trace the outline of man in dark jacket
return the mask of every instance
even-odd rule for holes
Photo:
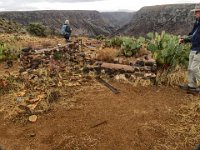
[[[192,30],[186,38],[183,38],[179,39],[179,43],[184,43],[191,42],[192,46],[191,47],[191,51],[189,57],[188,74],[188,82],[190,82],[186,85],[180,85],[180,88],[185,90],[189,90],[199,92],[200,90],[200,88],[197,88],[197,81],[200,81],[200,4],[198,4],[194,7],[196,8],[192,10],[195,14],[196,18],[196,21]]]
[[[61,31],[61,35],[63,35],[67,43],[69,41],[71,34],[72,29],[71,28],[69,24],[69,20],[66,20],[64,24],[62,26]]]

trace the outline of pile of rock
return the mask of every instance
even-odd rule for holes
[[[124,64],[122,60],[117,58],[112,62],[114,63],[101,62],[97,60],[95,52],[91,50],[86,50],[82,51],[82,45],[84,45],[80,39],[76,41],[68,44],[64,46],[58,46],[54,48],[49,49],[35,50],[28,48],[23,49],[21,54],[20,56],[20,60],[22,68],[22,70],[33,69],[37,69],[40,65],[44,66],[44,65],[48,66],[48,68],[52,69],[56,69],[60,71],[67,66],[72,68],[76,68],[76,66],[79,70],[83,70],[84,73],[94,72],[97,74],[107,74],[111,77],[114,77],[116,75],[121,74],[125,74],[126,77],[129,77],[133,75],[137,77],[141,77],[145,79],[148,78],[155,78],[156,76],[157,67],[156,62],[155,60],[147,57],[142,57],[130,62],[126,62],[126,64]]]
[[[98,62],[98,61],[96,62],[92,65],[88,66],[83,69],[83,71],[87,73],[91,71],[95,71],[98,74],[107,74],[111,77],[113,77],[116,75],[121,74],[125,74],[126,77],[131,77],[129,76],[133,75],[137,77],[141,77],[145,79],[154,78],[156,77],[156,73],[157,69],[156,61],[153,59],[146,60],[141,58],[133,62],[129,62],[131,63],[128,65],[116,63]]]
[[[56,68],[61,70],[67,65],[69,65],[69,61],[71,65],[75,63],[77,64],[83,61],[85,56],[85,54],[84,53],[80,51],[80,45],[79,41],[75,41],[77,42],[69,43],[68,44],[63,46],[59,45],[56,47],[47,49],[35,50],[30,48],[30,47],[22,49],[22,51],[20,55],[20,60],[21,72],[25,71],[29,69],[36,69],[40,66],[51,68]]]

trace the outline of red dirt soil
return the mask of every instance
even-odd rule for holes
[[[0,113],[0,145],[7,150],[47,150],[96,149],[102,150],[106,149],[121,150],[155,150],[153,149],[171,150],[175,149],[180,150],[193,150],[195,146],[199,142],[200,138],[188,135],[191,126],[189,124],[181,128],[179,128],[186,124],[181,124],[183,118],[177,115],[178,110],[184,105],[189,105],[196,96],[189,95],[177,88],[167,87],[134,87],[128,84],[116,82],[110,83],[116,88],[120,90],[120,94],[115,94],[105,87],[99,84],[98,83],[92,86],[86,87],[74,97],[73,107],[69,109],[66,108],[58,102],[53,105],[52,110],[44,114],[38,116],[38,119],[34,124],[27,121],[23,122],[18,121],[4,120],[2,115]]]

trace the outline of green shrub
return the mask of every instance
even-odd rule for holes
[[[32,23],[27,26],[27,31],[32,35],[43,37],[47,36],[48,30],[48,28],[43,25],[39,23]]]
[[[100,35],[96,36],[96,39],[99,40],[104,40],[105,38],[105,36],[103,35]]]
[[[141,37],[137,39],[129,37],[122,37],[116,36],[118,37],[115,37],[111,39],[106,41],[106,46],[110,47],[114,47],[121,48],[125,56],[132,56],[136,54],[139,49],[140,49],[142,45],[145,41],[145,38]]]
[[[8,47],[10,46],[4,43],[5,42],[0,42],[0,61],[9,60],[17,59],[17,57],[18,53],[14,50],[12,48],[12,50]]]
[[[118,36],[115,37],[105,41],[107,42],[105,43],[107,47],[121,47],[121,46],[123,42],[123,38]]]

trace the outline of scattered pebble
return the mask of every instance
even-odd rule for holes
[[[37,120],[37,116],[35,115],[31,115],[33,116],[29,116],[29,121],[32,122],[36,122]]]

